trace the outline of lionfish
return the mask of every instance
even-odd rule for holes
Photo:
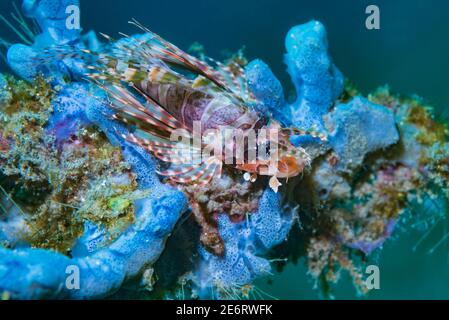
[[[126,41],[115,41],[110,37],[103,34],[114,46],[109,54],[101,54],[82,49],[84,55],[97,56],[97,61],[89,66],[87,76],[107,92],[110,98],[110,106],[114,111],[113,118],[132,127],[133,131],[123,138],[149,151],[153,156],[169,165],[168,169],[157,172],[176,184],[207,184],[216,176],[221,175],[225,161],[223,153],[215,153],[202,158],[199,163],[189,163],[175,151],[179,146],[179,141],[174,141],[170,138],[175,130],[181,129],[189,133],[193,132],[195,122],[200,124],[202,130],[232,128],[244,133],[264,128],[278,130],[278,154],[274,170],[268,170],[269,160],[260,158],[244,163],[232,163],[232,167],[243,172],[246,180],[254,181],[258,175],[272,175],[268,185],[276,192],[281,184],[278,179],[295,177],[303,172],[311,159],[303,148],[293,146],[290,142],[290,135],[309,135],[322,140],[326,139],[324,135],[313,130],[306,131],[295,128],[282,128],[278,122],[261,114],[252,107],[255,100],[248,87],[244,71],[238,63],[225,64],[208,58],[209,63],[188,54],[135,21],[129,22],[144,31],[145,36],[141,38],[130,37],[124,34]],[[204,143],[199,146],[190,146],[192,154],[201,154]],[[269,148],[269,141],[261,148]]]

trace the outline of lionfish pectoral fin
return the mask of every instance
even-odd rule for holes
[[[158,173],[159,175],[167,177],[170,181],[182,184],[194,184],[203,185],[207,184],[215,177],[221,175],[222,165],[221,161],[217,159],[209,158],[198,166],[193,164],[184,165],[180,166],[175,166],[169,169]]]
[[[192,71],[209,79],[220,87],[225,88],[224,82],[220,74],[207,64],[181,50],[178,47],[167,41],[135,20],[128,22],[152,36],[151,41],[140,43],[145,46],[144,48],[150,56],[159,58],[164,62],[173,64],[179,67],[183,67],[188,70]]]
[[[232,99],[242,102],[251,95],[248,87],[243,68],[235,62],[229,65],[225,65],[212,59],[208,58],[208,60],[214,62],[213,66],[185,52],[148,29],[135,20],[129,22],[139,28],[151,36],[150,40],[144,41],[140,41],[136,50],[142,57],[160,59],[166,65],[163,68],[171,77],[180,75],[168,66],[182,69],[208,80],[225,93]],[[191,84],[192,88],[197,87],[198,82]]]
[[[147,124],[169,133],[179,128],[184,128],[184,126],[174,117],[159,105],[146,96],[147,103],[145,104],[138,100],[130,90],[119,83],[108,86],[100,83],[96,84],[108,94],[111,100],[110,103],[110,107],[119,115],[121,120],[126,119],[125,122],[129,121],[146,123]],[[144,94],[139,92],[142,96]]]
[[[217,66],[217,71],[220,75],[224,85],[228,88],[228,91],[234,92],[235,96],[244,100],[248,100],[252,98],[252,95],[249,89],[248,82],[246,78],[244,69],[240,65],[235,62],[230,62],[226,64],[222,63],[211,58],[206,58],[210,61]]]

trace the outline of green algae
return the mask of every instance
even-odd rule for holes
[[[112,146],[104,134],[92,127],[78,129],[74,136],[60,147],[56,148],[54,138],[46,133],[44,129],[52,112],[51,101],[56,93],[44,79],[38,77],[33,84],[9,76],[7,80],[10,99],[0,107],[0,134],[8,143],[7,148],[0,153],[0,184],[7,190],[11,197],[23,211],[28,230],[22,237],[34,247],[51,249],[68,254],[74,243],[83,233],[85,221],[89,221],[105,228],[111,241],[127,228],[134,220],[134,201],[145,197],[147,193],[137,190],[137,183],[128,163],[124,161],[120,148]]]

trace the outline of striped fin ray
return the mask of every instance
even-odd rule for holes
[[[203,185],[207,184],[211,181],[213,177],[221,175],[222,163],[218,158],[212,157],[203,162],[200,166],[190,165],[176,166],[167,170],[162,172],[157,173],[161,175],[167,177],[170,181],[183,184],[196,184]]]
[[[142,55],[148,58],[154,58],[159,59],[170,65],[188,70],[193,73],[203,77],[209,80],[226,93],[231,96],[235,101],[244,102],[244,98],[241,94],[242,81],[246,86],[246,79],[244,79],[244,71],[238,64],[233,63],[231,68],[221,63],[217,63],[215,60],[211,59],[217,67],[215,68],[207,63],[196,58],[183,51],[174,45],[148,29],[135,20],[128,22],[152,36],[152,41],[140,42],[139,50],[143,51]],[[232,70],[236,70],[240,78],[236,77]],[[242,90],[246,93],[248,91]]]
[[[154,156],[161,161],[180,165],[188,163],[192,163],[192,157],[195,155],[200,156],[199,150],[186,149],[190,147],[188,144],[183,146],[179,143],[173,141],[161,139],[155,136],[145,133],[145,137],[140,137],[138,131],[134,133],[124,137],[128,141],[137,145],[138,145],[147,150]],[[182,150],[189,150],[188,154],[182,151]]]
[[[147,99],[145,104],[138,100],[132,92],[127,88],[120,84],[112,84],[111,86],[107,86],[98,82],[96,83],[111,97],[110,107],[116,112],[115,116],[118,120],[122,120],[129,125],[131,123],[136,125],[144,123],[150,128],[156,128],[160,131],[165,132],[168,136],[174,129],[184,128],[183,124],[174,117],[159,105],[148,97],[144,96]]]
[[[144,26],[135,20],[128,22],[151,36],[156,41],[146,42],[147,46],[142,43],[142,48],[146,48],[147,55],[158,58],[168,63],[171,63],[180,67],[183,67],[204,76],[212,81],[218,86],[226,90],[228,90],[221,76],[212,67],[178,48],[178,47],[167,41]]]
[[[224,95],[236,104],[244,104],[251,95],[248,89],[243,69],[235,62],[226,65],[212,59],[208,59],[214,62],[215,68],[186,53],[134,21],[130,22],[149,34],[140,38],[125,36],[127,40],[114,42],[110,36],[103,35],[111,44],[111,50],[110,54],[95,53],[88,50],[81,51],[86,55],[96,56],[97,63],[91,63],[87,77],[98,81],[110,83],[124,82],[142,88],[146,87],[144,83],[148,82],[152,84],[170,84],[188,90],[200,91],[208,95]],[[187,70],[193,78],[181,72],[180,70]],[[92,58],[87,61],[96,60]]]
[[[207,56],[207,60],[211,62],[212,64],[217,66],[217,72],[219,72],[229,88],[230,88],[232,92],[246,101],[252,99],[253,99],[252,93],[250,92],[245,75],[245,71],[239,64],[234,61],[230,61],[230,62],[226,64],[211,58]]]
[[[146,93],[140,89],[146,87],[146,83],[165,85],[166,84],[172,85],[187,91],[193,90],[202,92],[205,94],[219,94],[223,92],[216,90],[216,86],[209,85],[205,86],[195,86],[195,79],[190,79],[184,75],[172,69],[162,61],[154,58],[147,58],[144,56],[139,56],[139,51],[142,51],[141,46],[135,43],[135,48],[129,44],[121,44],[119,50],[114,51],[114,57],[107,55],[102,55],[98,59],[98,63],[88,66],[89,72],[86,74],[87,78],[97,82],[114,83],[125,83],[132,87],[148,100],[150,100],[154,103],[158,104],[155,100]],[[133,41],[137,41],[135,38],[129,38]]]
[[[181,124],[175,119],[164,109],[137,87],[133,86],[137,93],[146,99],[148,105],[145,105],[127,88],[120,84],[113,84],[109,87],[99,84],[110,95],[111,101],[111,107],[115,112],[113,118],[126,124],[130,124],[136,126],[136,130],[128,135],[123,136],[126,140],[147,150],[157,159],[164,162],[171,163],[173,168],[159,173],[173,182],[185,184],[187,183],[196,184],[208,183],[217,173],[221,174],[222,164],[220,160],[212,157],[198,165],[193,164],[192,157],[199,157],[201,160],[201,148],[197,149],[190,145],[190,139],[186,139],[187,143],[170,140],[170,135],[177,125],[183,128]],[[184,129],[187,132],[186,137],[190,138],[188,130]],[[186,156],[182,150],[189,150]]]
[[[115,111],[112,118],[128,125],[134,125],[137,129],[132,133],[122,137],[134,144],[138,145],[152,153],[155,157],[164,162],[177,163],[186,163],[189,159],[182,156],[178,151],[181,147],[180,142],[176,141],[171,141],[170,137],[178,124],[183,128],[181,124],[167,112],[160,107],[154,104],[149,105],[157,110],[161,115],[144,106],[128,89],[120,85],[116,84],[109,87],[104,87],[112,99],[110,107]],[[184,129],[177,133],[178,135],[188,130]],[[186,135],[187,139],[190,143],[190,136]]]
[[[145,49],[149,43],[128,36],[128,42],[120,41],[115,42],[109,35],[102,34],[111,44],[110,53],[108,54],[95,52],[85,49],[78,50],[74,53],[66,53],[65,56],[74,56],[87,62],[87,68],[89,72],[85,74],[88,79],[109,83],[115,83],[122,82],[132,85],[139,85],[144,81],[148,81],[154,84],[172,84],[186,89],[187,90],[192,89],[193,81],[169,67],[163,60],[149,53]]]

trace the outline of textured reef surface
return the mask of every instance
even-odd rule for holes
[[[449,193],[449,149],[446,125],[435,118],[433,109],[418,97],[404,97],[390,93],[389,87],[383,87],[364,98],[346,78],[329,57],[326,30],[321,23],[314,21],[294,27],[287,33],[285,62],[296,89],[296,101],[286,101],[282,86],[267,64],[260,60],[248,61],[239,53],[228,59],[244,67],[248,87],[258,104],[253,107],[287,127],[315,128],[328,133],[328,142],[302,136],[292,137],[292,143],[305,149],[311,156],[311,166],[304,174],[281,187],[279,194],[271,190],[263,179],[254,183],[244,180],[240,172],[226,172],[206,186],[178,188],[167,183],[156,174],[158,163],[147,151],[123,138],[130,129],[112,118],[106,93],[83,77],[87,67],[75,56],[46,54],[46,48],[68,45],[72,48],[108,53],[115,48],[96,39],[96,34],[66,29],[66,6],[79,4],[77,0],[24,0],[22,10],[27,19],[36,21],[39,32],[32,29],[21,19],[21,44],[8,45],[7,62],[15,75],[0,75],[0,292],[3,298],[22,299],[60,298],[89,299],[110,297],[173,298],[256,298],[262,295],[253,285],[254,280],[271,274],[273,267],[282,268],[286,263],[304,261],[323,293],[328,294],[329,284],[337,281],[342,272],[349,272],[360,294],[366,293],[363,271],[374,251],[379,250],[400,225],[424,231],[445,215]],[[79,288],[66,284],[72,270],[79,270]],[[144,39],[146,35],[136,35],[118,42]]]

